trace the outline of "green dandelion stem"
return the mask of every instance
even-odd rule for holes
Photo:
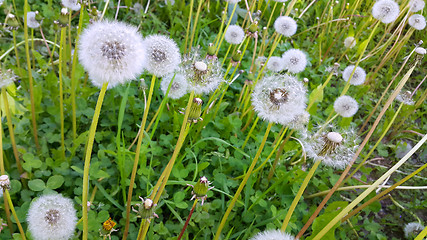
[[[189,34],[189,29],[190,31],[192,17],[194,2],[194,0],[191,0],[190,3],[189,9],[190,7],[190,9],[188,21],[186,31],[185,41],[184,48],[184,54],[187,53],[187,46]]]
[[[236,10],[238,4],[234,4],[234,5],[231,15],[227,18],[229,18],[229,21],[228,21],[224,31],[222,34],[218,44],[217,49],[215,53],[215,55],[218,55],[219,50],[221,46],[228,28],[232,20],[234,14]],[[201,2],[203,2],[202,0]],[[228,2],[227,3],[228,5]]]
[[[13,35],[13,40],[15,53],[17,66],[19,70],[21,68],[20,65],[19,55],[18,53],[16,41],[16,31],[14,30],[12,31]],[[0,61],[1,59],[3,57],[0,57]]]
[[[199,1],[199,3],[195,18],[194,23],[192,30],[190,41],[188,49],[188,52],[192,51],[191,50],[194,38],[197,26],[197,24],[199,17],[202,5],[202,3],[205,1]]]
[[[64,123],[64,117],[63,96],[63,71],[64,65],[63,67],[64,59],[64,54],[65,42],[66,28],[62,26],[61,31],[60,39],[59,60],[59,97],[60,117],[61,138],[61,152],[63,160],[64,162],[65,160],[65,139],[64,134],[65,136]]]
[[[18,227],[22,240],[26,240],[25,233],[19,220],[13,205],[9,192],[6,188],[4,191],[4,196],[7,200],[11,211],[14,218]]]

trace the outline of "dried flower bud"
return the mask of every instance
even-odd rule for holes
[[[188,122],[192,123],[190,122],[196,123],[201,120],[204,120],[200,118],[201,112],[201,108],[203,103],[202,99],[198,98],[194,98],[190,108],[190,112],[188,118]]]
[[[199,199],[203,201],[202,202],[201,204],[202,206],[207,197],[207,192],[213,188],[208,186],[211,184],[205,176],[202,176],[196,184],[195,186],[189,185],[189,186],[193,187],[193,191],[192,192],[193,196],[192,196],[191,200],[195,199]]]
[[[143,202],[135,205],[138,207],[138,210],[135,210],[132,206],[132,210],[138,214],[138,217],[140,217],[144,219],[150,220],[150,218],[157,217],[158,219],[158,215],[154,212],[157,205],[158,204],[154,204],[152,200],[148,198],[145,201],[143,197],[139,197],[142,201]]]
[[[215,51],[216,51],[215,47],[213,43],[209,43],[207,50],[207,58],[211,58],[215,56]]]
[[[6,190],[10,190],[10,180],[8,175],[1,175],[0,178],[0,186],[3,191]]]
[[[6,25],[8,29],[15,30],[17,30],[19,27],[19,23],[15,16],[16,15],[14,15],[10,13],[9,14],[8,13],[5,21],[5,25]]]

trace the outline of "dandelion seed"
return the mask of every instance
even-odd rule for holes
[[[274,24],[274,27],[276,31],[286,37],[289,37],[295,34],[297,30],[297,24],[294,19],[291,18],[286,16],[281,16],[277,18]]]
[[[147,69],[151,74],[161,77],[173,72],[178,66],[181,61],[181,57],[178,46],[173,40],[168,37],[160,35],[152,35],[145,38],[144,43],[146,48],[147,60],[148,60]]]
[[[77,222],[76,211],[73,206],[73,201],[58,194],[56,195],[45,195],[40,197],[31,203],[27,216],[28,228],[34,239],[41,240],[62,240],[71,238],[73,236],[75,228]]]
[[[411,94],[412,95],[410,91],[402,91],[396,96],[396,100],[405,104],[406,105],[413,105],[415,103],[412,99],[412,98]]]
[[[36,18],[36,14],[38,14],[38,12],[27,12],[27,26],[30,28],[38,28],[40,26],[39,22],[37,22]]]
[[[346,67],[343,72],[342,75],[343,78],[346,82],[350,79],[350,83],[352,85],[359,85],[363,84],[366,78],[366,73],[361,67],[357,66],[355,71],[354,68],[355,68],[355,65],[351,65],[347,67]],[[350,77],[352,73],[354,69],[354,72],[352,77],[351,78]]]
[[[4,70],[0,68],[0,89],[4,87],[6,87],[13,83],[15,77],[10,69],[8,70]]]
[[[81,7],[81,6],[78,0],[62,0],[62,5],[74,11],[78,11]]]
[[[417,12],[421,10],[425,7],[425,2],[422,0],[411,0],[409,3],[411,13],[412,12]]]
[[[347,48],[351,48],[350,49],[356,46],[356,41],[354,37],[349,37],[345,38],[344,42],[344,46]]]
[[[230,25],[227,30],[224,36],[225,39],[228,43],[233,44],[239,44],[244,41],[245,33],[244,31],[240,26],[236,25]]]
[[[294,240],[295,238],[291,235],[280,230],[267,230],[262,232],[261,232],[256,235],[249,240]]]
[[[408,21],[409,25],[416,29],[417,30],[423,30],[426,26],[426,21],[424,17],[422,15],[418,14],[415,14],[410,17],[409,17]]]
[[[80,39],[79,58],[81,63],[88,73],[94,86],[101,87],[105,81],[109,83],[108,87],[111,88],[136,78],[143,70],[146,61],[144,52],[143,43],[141,35],[137,32],[137,28],[118,21],[105,21],[96,22],[90,25],[83,32]]]
[[[296,117],[305,111],[306,103],[306,87],[294,77],[287,75],[275,75],[273,76],[269,76],[262,79],[257,83],[252,94],[252,104],[254,109],[261,118],[268,121],[286,125],[290,124]]]
[[[373,6],[372,10],[372,14],[374,18],[379,20],[384,23],[390,23],[396,20],[399,14],[399,5],[395,2],[391,0],[378,0]]]
[[[282,58],[280,57],[272,56],[274,57],[270,57],[269,62],[268,60],[267,66],[266,66],[268,70],[275,72],[280,72],[284,70],[285,68],[285,64]]]
[[[168,97],[172,99],[178,99],[185,95],[187,93],[188,87],[188,82],[185,76],[185,75],[180,72],[175,72],[177,73],[167,75],[162,79],[161,86],[160,86],[163,93],[166,94],[167,90],[172,79],[173,79],[173,81],[168,94]]]
[[[424,228],[424,226],[417,222],[406,223],[404,230],[405,236],[407,238],[416,237]]]
[[[343,117],[352,117],[358,110],[358,105],[357,101],[353,98],[349,96],[341,96],[336,99],[334,103],[334,109],[336,113]]]
[[[298,49],[290,49],[285,52],[282,56],[285,65],[285,69],[292,73],[297,73],[302,72],[305,68],[307,64],[307,58],[305,53]]]

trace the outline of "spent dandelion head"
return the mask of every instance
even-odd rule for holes
[[[76,11],[80,10],[81,6],[80,2],[82,1],[76,0],[62,0],[61,2],[63,6],[64,6],[74,11]]]
[[[415,14],[410,17],[409,17],[408,21],[409,25],[417,30],[423,30],[426,26],[426,22],[425,17],[419,14]]]
[[[0,191],[3,193],[4,190],[10,190],[10,180],[8,175],[1,175],[0,178]]]
[[[356,65],[351,65],[347,67],[346,67],[342,73],[342,75],[343,79],[347,82],[350,78],[350,81],[349,83],[352,85],[359,85],[363,84],[366,78],[366,72],[360,67],[358,66],[354,71],[355,66]],[[353,74],[351,77],[352,72]]]
[[[92,24],[83,30],[80,40],[79,55],[80,62],[88,73],[93,85],[100,87],[106,82],[108,82],[108,87],[111,88],[130,80],[137,78],[140,73],[142,73],[146,61],[144,51],[142,38],[135,27],[129,25],[121,22],[104,20]]]
[[[375,19],[379,20],[384,23],[390,23],[396,20],[399,14],[399,5],[395,2],[392,0],[378,0],[373,6],[372,10],[372,14]]]
[[[274,27],[275,31],[282,35],[286,37],[289,37],[295,34],[297,30],[297,24],[293,18],[286,16],[280,16],[275,20],[274,25]]]
[[[307,59],[306,54],[302,51],[298,49],[290,49],[285,52],[282,56],[285,65],[285,69],[292,73],[297,73],[302,72],[305,68],[307,64]]]
[[[181,55],[178,47],[174,40],[166,36],[160,35],[150,35],[144,39],[144,44],[146,49],[147,61],[147,65],[146,67],[148,72],[154,75],[161,77],[173,72],[177,68],[181,61]]]
[[[171,81],[172,81],[168,95],[169,98],[174,99],[178,99],[185,95],[187,93],[188,87],[188,82],[186,76],[182,73],[178,71],[177,72],[170,74],[167,75],[163,77],[160,86],[163,93],[166,94],[168,88]]]
[[[267,63],[267,69],[273,72],[280,72],[284,70],[285,68],[285,64],[282,58],[281,57],[273,56],[274,57],[270,57],[269,61]]]
[[[207,197],[207,192],[215,187],[210,187],[211,182],[209,182],[207,178],[204,176],[202,176],[194,186],[189,184],[188,185],[189,187],[190,185],[193,189],[192,193],[193,195],[191,199],[192,200],[196,199],[200,199],[202,201],[201,204],[202,206]]]
[[[358,110],[358,105],[357,101],[353,98],[349,96],[344,95],[337,98],[334,103],[334,109],[337,114],[343,117],[352,117]]]
[[[356,46],[356,39],[353,37],[350,36],[346,38],[345,37],[344,44],[345,47],[350,49]]]
[[[0,69],[0,89],[4,87],[6,87],[13,83],[15,77],[11,69],[5,70],[1,68]]]
[[[74,233],[77,220],[76,211],[71,200],[59,194],[53,195],[44,195],[33,201],[30,206],[27,216],[28,228],[34,239],[43,240],[57,240],[70,239]]]
[[[396,96],[396,100],[405,104],[406,105],[413,105],[415,103],[413,99],[412,98],[412,93],[409,91],[403,91],[403,90]]]
[[[419,234],[424,228],[425,227],[421,224],[417,222],[413,222],[405,224],[404,230],[405,236],[406,238],[411,239],[419,235]]]
[[[141,199],[142,203],[135,204],[138,208],[138,210],[137,210],[132,207],[132,210],[137,213],[137,216],[147,220],[147,221],[151,221],[149,220],[154,217],[158,218],[158,215],[154,212],[157,205],[149,198],[143,199],[145,198],[139,197]]]
[[[262,232],[261,232],[249,239],[251,240],[294,240],[295,238],[291,235],[280,230],[266,230]]]
[[[30,28],[37,28],[41,25],[40,24],[36,19],[36,15],[38,14],[37,10],[36,12],[27,12],[27,26]]]
[[[240,26],[236,25],[230,25],[225,33],[224,38],[228,43],[233,44],[239,44],[243,42],[245,36],[245,32],[244,31]]]
[[[425,2],[422,0],[411,0],[409,3],[410,11],[413,12],[417,12],[423,9],[424,9],[425,5]]]
[[[300,114],[302,114],[306,106],[306,89],[304,85],[294,77],[287,75],[274,75],[262,78],[255,86],[252,95],[252,104],[255,110],[262,119],[284,125],[288,125]]]

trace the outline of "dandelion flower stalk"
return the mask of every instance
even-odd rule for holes
[[[194,0],[191,0],[190,3],[190,7],[189,5],[190,10],[188,20],[186,31],[185,42],[184,47],[184,51],[182,52],[187,53],[187,46],[189,34],[189,29],[190,31],[192,17],[193,11]],[[190,47],[189,49],[191,49]]]
[[[196,206],[199,199],[197,197],[194,201],[193,205],[188,216],[186,221],[177,239],[178,240],[180,240],[185,232],[186,229],[188,225],[192,215],[194,211]]]
[[[195,18],[192,30],[190,41],[188,49],[189,53],[191,50],[194,38],[197,26],[197,24],[201,10],[203,1],[199,1],[199,3]]]
[[[18,227],[22,240],[26,240],[25,233],[19,220],[13,205],[9,192],[6,188],[4,191],[4,198],[7,199],[8,203],[8,205],[10,208],[10,209]]]
[[[20,67],[20,63],[18,51],[16,41],[16,30],[14,30],[12,31],[13,35],[13,40],[15,53],[16,61],[18,69],[22,68]]]
[[[234,14],[236,10],[238,4],[236,3],[235,2],[231,15],[230,14],[229,19],[225,28],[225,30],[223,34],[222,34],[220,39],[219,40],[216,50],[215,55],[218,55],[219,50],[221,46],[227,31],[229,27],[232,20]],[[228,3],[227,1],[226,6],[227,4],[226,8],[227,10]]]
[[[66,33],[66,29],[65,27],[61,27],[60,43],[59,56],[59,97],[60,117],[61,141],[61,149],[63,161],[65,161],[65,141],[64,134],[65,136],[64,125],[64,116],[63,95],[63,71],[64,65],[63,67],[64,59],[64,53],[66,41],[65,38]]]

